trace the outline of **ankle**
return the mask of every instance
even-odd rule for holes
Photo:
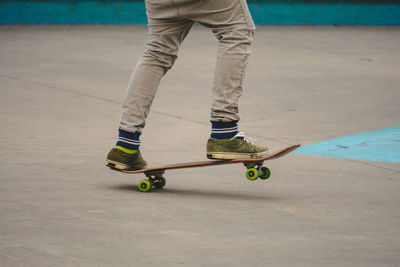
[[[141,134],[142,133],[136,132],[128,132],[124,130],[120,129],[119,130],[119,136],[116,145],[117,146],[130,150],[139,150],[139,147],[141,143],[139,138]]]
[[[237,121],[225,122],[219,122],[211,121],[212,125],[211,138],[223,140],[228,140],[234,137],[238,132],[238,126]]]

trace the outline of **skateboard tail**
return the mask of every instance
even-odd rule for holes
[[[291,146],[286,149],[276,152],[268,156],[268,159],[276,159],[284,156],[292,152],[301,146],[300,144],[296,144]]]

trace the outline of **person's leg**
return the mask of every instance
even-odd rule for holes
[[[177,57],[178,50],[180,45],[192,27],[193,22],[185,20],[168,22],[155,22],[149,19],[149,27],[148,42],[144,54],[138,62],[129,82],[126,99],[123,106],[120,124],[120,129],[129,132],[137,132],[141,133],[145,125],[145,121],[160,82],[165,73],[172,67]]]
[[[245,0],[208,0],[197,2],[197,12],[193,14],[193,18],[200,23],[211,28],[217,39],[219,44],[213,89],[213,104],[211,110],[211,120],[212,126],[211,137],[207,144],[207,156],[210,158],[229,159],[234,158],[249,158],[262,157],[268,154],[268,148],[257,146],[248,138],[242,133],[238,133],[238,122],[240,118],[238,105],[241,94],[246,73],[248,58],[250,54],[255,30],[255,26],[250,14]]]
[[[174,18],[175,13],[171,6],[164,8],[159,8],[166,4],[161,1],[161,6],[159,4],[154,7],[153,1],[146,1],[147,12],[149,24],[148,40],[144,54],[138,62],[129,82],[126,98],[123,106],[119,130],[119,137],[117,143],[117,147],[112,149],[108,155],[106,164],[111,167],[121,169],[141,169],[146,167],[146,163],[141,156],[139,150],[140,142],[139,138],[145,125],[145,120],[149,111],[161,79],[165,74],[173,65],[177,57],[178,50],[180,45],[190,30],[194,22],[186,19],[180,19]],[[132,155],[138,155],[134,159]]]

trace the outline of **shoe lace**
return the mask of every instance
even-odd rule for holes
[[[255,139],[251,138],[246,136],[244,132],[240,132],[234,136],[234,138],[239,137],[239,138],[243,138],[245,142],[246,141],[248,143],[252,144],[253,146],[255,143]]]

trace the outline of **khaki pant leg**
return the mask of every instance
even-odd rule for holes
[[[145,120],[149,111],[161,79],[165,74],[173,65],[176,59],[179,48],[182,42],[187,35],[193,25],[193,21],[183,20],[156,20],[149,18],[149,25],[148,40],[144,54],[138,62],[135,69],[132,74],[128,87],[126,98],[122,110],[120,125],[120,129],[130,132],[141,132],[145,125]]]
[[[206,0],[202,1],[195,1],[192,6],[183,6],[179,12],[204,25],[212,29],[219,43],[218,52],[213,85],[213,104],[211,110],[211,120],[227,122],[230,121],[237,121],[240,119],[239,112],[239,99],[242,93],[244,81],[246,74],[248,59],[251,52],[252,43],[254,38],[255,26],[245,0]]]

